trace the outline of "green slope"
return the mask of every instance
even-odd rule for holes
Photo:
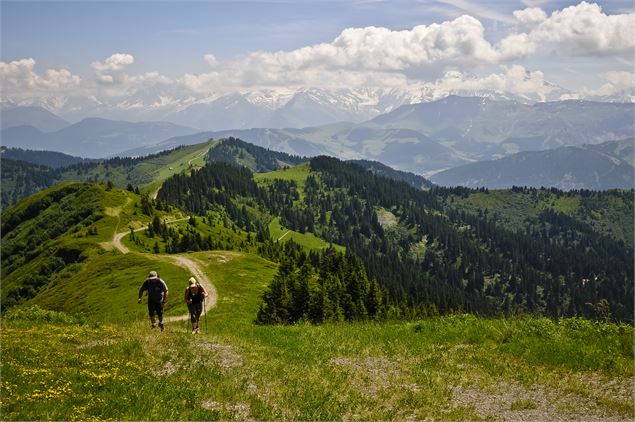
[[[140,214],[139,195],[94,184],[67,184],[39,193],[3,213],[3,248],[21,240],[27,244],[36,232],[28,233],[31,227],[42,229],[49,220],[76,213],[93,203],[99,218],[85,226],[80,219],[60,234],[41,241],[45,249],[78,249],[86,257],[68,274],[57,273],[57,282],[2,317],[1,408],[2,420],[79,420],[102,419],[131,420],[400,420],[575,419],[608,419],[627,420],[633,417],[633,327],[565,317],[558,321],[542,318],[519,317],[488,319],[460,314],[409,322],[393,321],[320,325],[262,326],[253,323],[265,289],[278,268],[276,264],[249,253],[233,251],[209,251],[181,254],[197,262],[218,291],[218,303],[203,320],[209,331],[193,337],[186,322],[169,322],[164,333],[149,330],[144,305],[136,305],[137,289],[149,269],[157,269],[170,285],[169,316],[186,313],[181,294],[190,273],[165,261],[166,254],[148,254],[140,247],[125,255],[112,248],[112,234],[149,223],[149,217]],[[14,273],[26,271],[32,263],[25,262],[8,274],[14,284],[21,281]],[[33,304],[84,316],[76,317],[32,308]],[[180,217],[175,210],[160,217],[168,219]],[[197,221],[204,231],[217,226]],[[187,230],[186,221],[174,224]],[[98,234],[87,234],[94,226]],[[4,238],[15,232],[15,240]]]
[[[535,225],[540,214],[546,210],[550,210],[562,213],[582,223],[587,224],[599,233],[624,241],[626,245],[631,245],[635,235],[633,222],[634,206],[632,191],[617,190],[602,192],[589,192],[585,195],[542,189],[517,189],[513,190],[492,190],[484,192],[472,191],[466,195],[452,195],[448,199],[450,205],[473,213],[486,211],[491,216],[496,215],[499,223],[514,230],[521,230],[530,225]]]
[[[633,414],[632,393],[633,327],[594,323],[578,319],[564,319],[558,323],[542,318],[483,319],[465,315],[435,318],[409,323],[359,323],[316,326],[257,326],[252,321],[267,280],[273,276],[276,265],[249,254],[230,252],[204,252],[188,255],[202,263],[218,290],[219,302],[207,317],[208,333],[193,337],[183,323],[168,324],[165,333],[152,332],[144,321],[120,325],[74,323],[66,316],[30,310],[3,320],[2,334],[3,354],[2,411],[4,420],[60,419],[177,420],[335,420],[352,418],[358,420],[418,419],[469,420],[505,418],[524,419],[630,419]]]
[[[139,186],[144,193],[154,193],[165,179],[179,173],[186,173],[204,165],[207,152],[215,145],[217,141],[209,141],[201,144],[185,146],[146,157],[134,158],[116,158],[108,160],[82,163],[54,170],[44,167],[3,159],[2,163],[2,205],[9,205],[35,192],[62,182],[105,182],[110,181],[117,187],[124,188],[130,184],[134,186]]]

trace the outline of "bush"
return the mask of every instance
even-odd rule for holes
[[[23,321],[32,323],[37,322],[47,322],[59,324],[84,324],[85,320],[83,317],[70,315],[63,312],[54,311],[41,308],[36,305],[30,307],[14,308],[10,310],[4,315],[3,319],[9,321]]]

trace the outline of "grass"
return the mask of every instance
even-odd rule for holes
[[[468,315],[446,316],[408,323],[401,322],[279,326],[260,326],[253,324],[261,295],[277,266],[252,254],[218,251],[187,254],[202,265],[218,290],[219,303],[208,315],[209,334],[191,336],[183,323],[169,324],[165,333],[151,332],[144,321],[118,324],[84,323],[59,318],[32,324],[28,315],[3,321],[2,413],[5,420],[57,419],[68,420],[108,419],[199,420],[219,419],[260,420],[331,420],[340,419],[371,420],[420,419],[479,420],[514,415],[532,419],[603,417],[633,418],[633,327],[597,323],[579,319],[567,319],[556,322],[543,318],[486,319]]]
[[[183,254],[198,263],[218,291],[218,303],[202,322],[210,331],[193,337],[186,321],[168,323],[165,332],[150,331],[145,305],[136,305],[137,290],[151,268],[158,271],[170,288],[167,315],[182,315],[187,312],[181,296],[190,273],[167,260],[165,254],[151,254],[129,242],[132,253],[124,254],[102,248],[123,226],[147,223],[148,218],[137,211],[138,196],[126,191],[100,192],[105,217],[95,223],[99,234],[87,236],[82,230],[62,236],[55,245],[82,248],[87,259],[33,299],[2,315],[0,338],[2,344],[0,410],[3,420],[235,420],[379,420],[600,419],[609,418],[633,420],[633,326],[599,323],[577,318],[554,321],[546,318],[522,317],[489,319],[468,315],[454,315],[409,322],[398,321],[286,326],[261,326],[253,324],[262,296],[278,266],[251,253],[231,251],[211,251]],[[307,247],[325,247],[321,240],[297,233],[288,233]],[[244,235],[218,226],[208,226],[199,219],[199,230],[222,230],[221,235]],[[285,229],[276,221],[271,235],[283,235]]]
[[[203,167],[205,164],[205,155],[218,141],[209,141],[204,143],[187,146],[170,154],[143,161],[135,169],[136,174],[145,176],[144,181],[145,186],[141,188],[142,192],[152,193],[158,190],[163,181],[176,174],[186,172]]]
[[[523,230],[527,225],[536,220],[539,214],[546,209],[561,212],[580,221],[587,223],[596,231],[624,241],[627,245],[632,243],[634,232],[632,195],[625,199],[623,195],[612,192],[603,192],[601,197],[582,198],[578,196],[557,195],[547,190],[537,190],[535,195],[528,192],[514,192],[510,190],[491,190],[487,192],[472,192],[466,199],[456,195],[450,199],[455,204],[469,212],[476,213],[478,209],[487,210],[492,218],[494,212],[497,213],[497,222],[515,230]]]
[[[285,242],[292,239],[301,246],[307,249],[321,250],[329,247],[329,243],[308,232],[306,233],[301,233],[287,229],[280,224],[279,218],[275,217],[269,225],[270,234],[273,239]],[[334,248],[339,251],[344,252],[346,247],[334,244]]]
[[[306,162],[296,166],[279,170],[263,173],[254,173],[254,179],[261,184],[265,184],[276,179],[292,181],[296,183],[300,197],[300,201],[303,201],[305,183],[307,178],[310,174],[310,162]]]
[[[60,177],[60,181],[85,181],[89,180],[103,182],[112,181],[116,186],[126,187],[128,183],[139,186],[143,193],[153,193],[158,189],[162,181],[175,174],[189,171],[201,167],[205,164],[204,159],[206,153],[217,141],[208,141],[208,142],[187,146],[160,156],[144,160],[131,167],[99,164],[87,169],[71,171],[67,170]]]

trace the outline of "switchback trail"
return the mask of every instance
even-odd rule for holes
[[[195,260],[179,255],[140,254],[151,259],[169,261],[188,270],[206,290],[209,296],[206,300],[206,306],[204,312],[212,308],[216,305],[218,298],[217,292],[212,283]],[[130,232],[120,232],[113,235],[112,245],[123,254],[130,253],[130,250],[120,242]],[[189,315],[183,315],[181,316],[166,317],[164,321],[169,322],[181,321],[189,319]],[[171,295],[174,300],[179,300],[184,291],[178,289]],[[189,216],[185,218],[167,221],[166,224],[189,219]],[[143,227],[133,231],[137,232],[147,229]]]

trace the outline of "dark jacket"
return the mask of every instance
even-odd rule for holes
[[[202,285],[197,285],[196,291],[193,295],[190,287],[186,288],[185,295],[184,299],[186,303],[190,304],[195,304],[202,303],[207,294],[205,290]]]
[[[158,278],[150,278],[145,280],[139,290],[139,298],[141,298],[144,291],[148,290],[148,302],[161,303],[165,301],[168,291],[166,283],[162,279]]]

